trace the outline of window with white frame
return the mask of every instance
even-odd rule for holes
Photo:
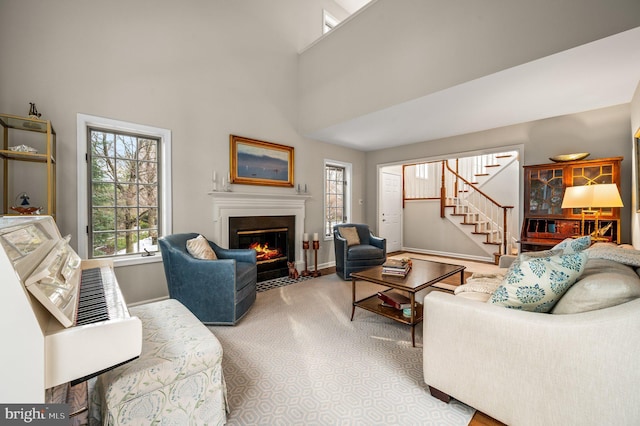
[[[79,190],[79,250],[82,256],[88,258],[113,258],[117,261],[126,260],[130,263],[139,263],[141,257],[149,257],[158,250],[157,239],[163,235],[170,233],[170,139],[170,134],[168,130],[90,116],[78,115],[78,140],[79,172],[78,186]]]
[[[332,30],[335,27],[340,23],[335,17],[325,10],[323,10],[323,34],[325,34]]]
[[[324,220],[325,225],[324,230],[324,237],[328,239],[332,238],[334,225],[347,222],[350,215],[350,188],[348,184],[351,176],[351,164],[334,161],[325,160],[324,168],[325,174],[325,197]]]

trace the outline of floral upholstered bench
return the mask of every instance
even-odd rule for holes
[[[130,313],[141,319],[143,326],[142,353],[138,359],[100,375],[95,384],[92,395],[92,416],[109,425],[172,424],[203,424],[216,425],[225,423],[227,410],[226,389],[221,365],[223,352],[218,340],[189,310],[176,300],[171,299],[131,308]]]

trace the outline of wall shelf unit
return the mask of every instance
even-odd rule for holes
[[[591,160],[571,161],[537,165],[524,166],[524,217],[521,234],[520,251],[529,251],[549,249],[566,238],[581,235],[582,209],[561,209],[565,188],[572,186],[615,183],[620,187],[620,167],[623,157],[613,157]],[[599,224],[600,234],[598,238],[602,241],[620,243],[620,208],[600,208],[599,213]],[[595,222],[592,215],[586,215],[584,235],[594,232]]]
[[[46,203],[32,203],[33,206],[41,207],[40,213],[53,216],[55,220],[56,212],[56,134],[50,121],[5,114],[0,114],[0,125],[2,129],[2,142],[0,146],[0,158],[2,162],[2,184],[3,190],[1,215],[16,215],[20,214],[10,208],[16,205],[15,201],[22,190],[18,190],[20,184],[30,188],[37,187],[43,194],[41,198],[46,198]],[[41,186],[34,182],[23,182],[24,176],[19,179],[15,176],[26,163],[39,163],[45,168],[46,178]],[[38,152],[30,152],[16,151],[9,148],[20,145],[34,146]]]

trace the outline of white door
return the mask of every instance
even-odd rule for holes
[[[378,228],[381,237],[387,239],[387,253],[401,250],[402,244],[402,229],[401,222],[402,200],[401,175],[382,171],[380,179],[380,212]]]

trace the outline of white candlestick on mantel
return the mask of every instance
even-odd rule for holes
[[[304,233],[303,236],[303,241],[307,242],[309,241],[309,237],[308,233]]]
[[[217,186],[217,174],[215,170],[213,170],[212,175],[212,189],[213,191],[217,191],[218,187]]]
[[[318,233],[313,233],[313,241],[319,241],[319,238]]]

